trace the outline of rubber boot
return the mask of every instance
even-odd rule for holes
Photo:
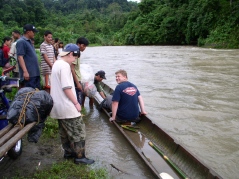
[[[74,152],[69,152],[65,150],[64,151],[64,158],[67,159],[71,159],[76,157],[74,156],[76,156]]]
[[[77,164],[82,164],[89,165],[94,163],[95,161],[91,159],[86,158],[85,153],[85,141],[79,141],[81,142],[76,142],[74,143],[74,147],[76,154],[76,158],[75,156],[74,163]]]
[[[66,159],[68,159],[75,158],[76,154],[75,156],[75,152],[72,151],[70,146],[69,142],[67,142],[62,145],[64,150],[64,156],[62,156]]]

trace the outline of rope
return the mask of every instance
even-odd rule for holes
[[[35,91],[31,91],[31,92],[24,93],[18,96],[19,97],[24,96],[22,95],[26,95],[26,97],[25,97],[21,112],[20,113],[17,124],[14,126],[20,126],[21,130],[25,125],[26,119],[26,113],[25,115],[27,105],[30,103],[33,105],[37,113],[38,117],[37,125],[39,123],[40,119],[40,118],[37,108],[34,103],[30,101],[31,97],[37,92],[40,90],[36,89]],[[23,125],[21,122],[23,119]]]

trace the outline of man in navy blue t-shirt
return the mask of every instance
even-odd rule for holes
[[[24,32],[23,36],[18,41],[16,45],[18,61],[19,63],[19,71],[22,87],[29,87],[36,88],[40,89],[40,71],[38,63],[38,59],[34,48],[32,44],[31,39],[33,39],[36,32],[38,32],[34,26],[30,24],[26,24],[23,28],[23,32]]]
[[[115,73],[116,75],[116,82],[118,83],[113,94],[112,101],[112,116],[110,119],[110,121],[116,120],[118,122],[137,122],[140,120],[139,117],[139,105],[141,110],[141,114],[146,115],[146,111],[145,113],[143,98],[140,95],[140,93],[135,85],[129,82],[127,76],[127,72],[124,70],[120,70]]]

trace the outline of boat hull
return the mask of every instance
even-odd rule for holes
[[[211,169],[182,145],[178,142],[165,131],[161,128],[152,122],[148,117],[143,115],[141,116],[141,120],[137,125],[136,132],[122,128],[120,124],[113,122],[115,126],[129,142],[131,145],[151,170],[157,178],[180,178],[203,179],[219,179],[223,178],[216,173],[216,172]],[[102,86],[106,94],[112,94],[114,90],[102,82]],[[149,142],[151,142],[163,153],[161,157],[153,147],[149,145]],[[111,112],[109,109],[101,108],[108,117],[110,117]],[[99,99],[94,100],[99,104],[100,103]]]

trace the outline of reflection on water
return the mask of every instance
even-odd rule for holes
[[[125,69],[128,73],[129,81],[137,85],[144,99],[148,115],[156,124],[164,129],[196,155],[205,163],[225,178],[238,178],[239,172],[239,134],[238,130],[239,126],[239,89],[238,91],[239,83],[239,50],[223,50],[205,49],[193,47],[171,46],[148,46],[128,47],[124,46],[122,47],[88,47],[81,57],[81,63],[86,63],[92,65],[94,71],[103,70],[106,72],[106,83],[113,88],[116,86],[115,77],[115,72],[119,69]],[[109,146],[105,150],[114,150],[115,147]],[[126,156],[127,162],[133,162],[129,156]],[[114,141],[114,143],[120,145],[120,141]],[[94,125],[101,125],[97,123]]]

